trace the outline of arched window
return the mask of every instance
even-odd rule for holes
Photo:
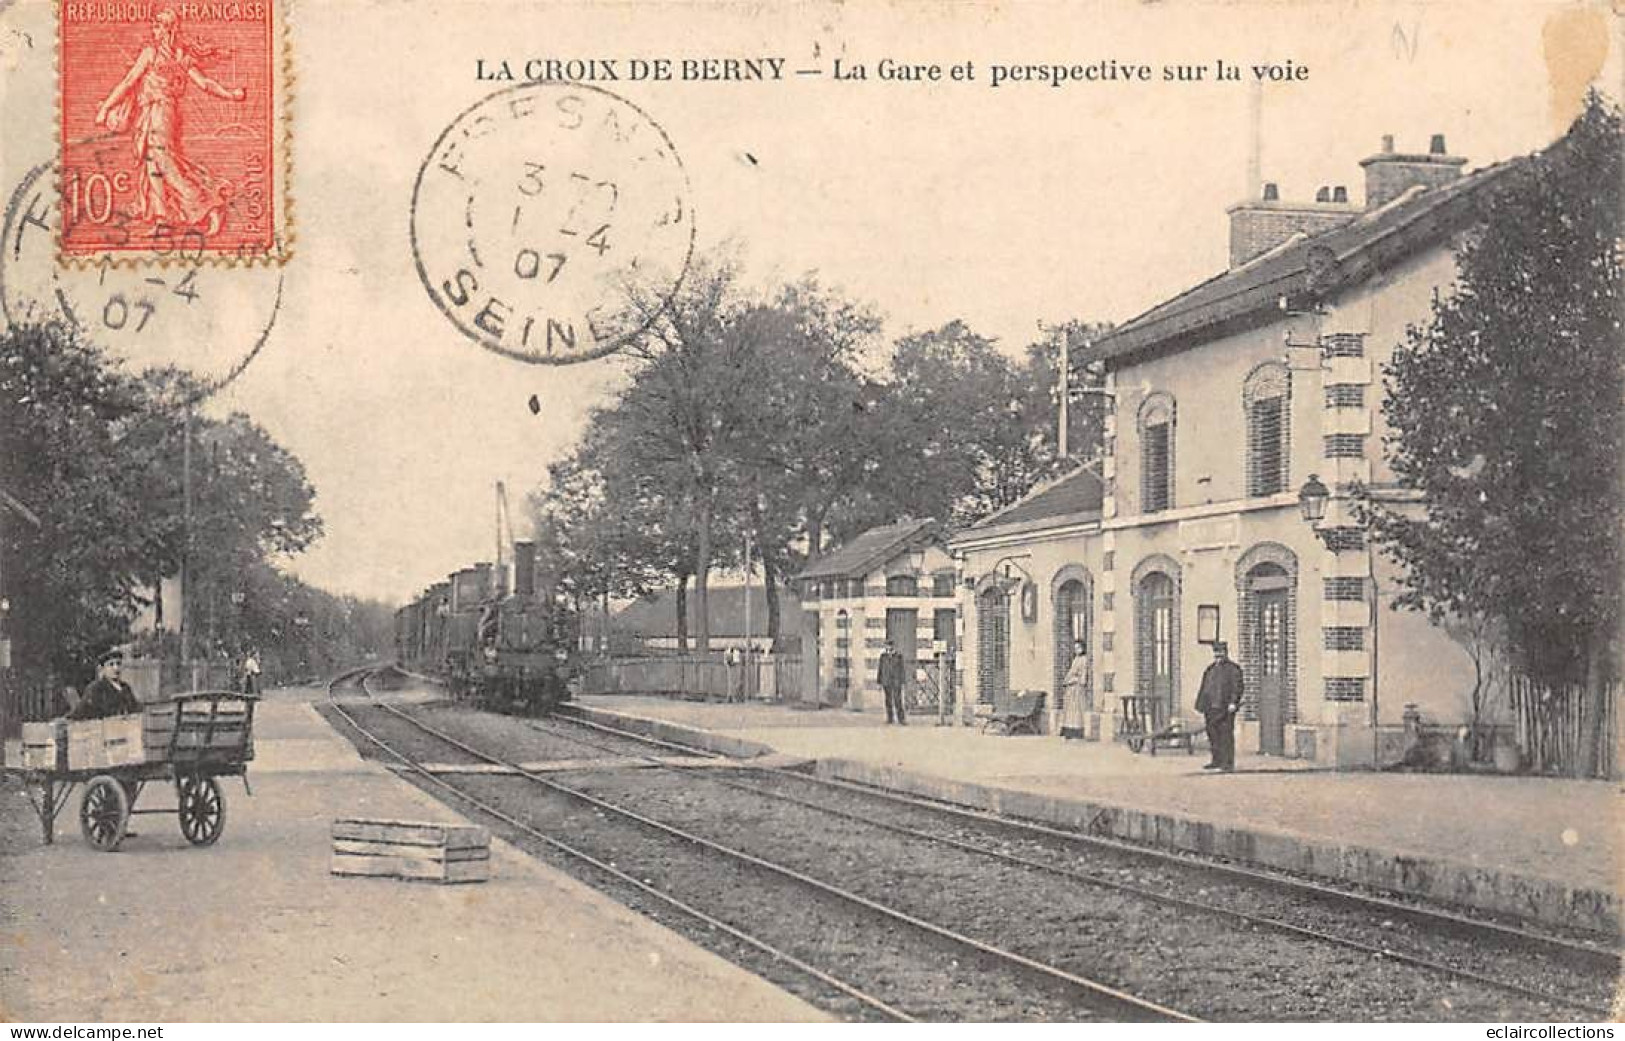
[[[994,703],[1009,691],[1009,598],[998,584],[994,582],[977,596],[978,657],[977,666],[977,694],[979,702]]]
[[[1271,496],[1286,491],[1290,484],[1290,372],[1284,364],[1266,363],[1255,368],[1244,382],[1243,397],[1247,434],[1246,465],[1246,486],[1249,497]]]
[[[1140,408],[1138,420],[1140,440],[1141,494],[1141,511],[1145,513],[1161,512],[1174,506],[1174,459],[1175,405],[1173,397],[1164,392],[1158,392],[1149,396]]]

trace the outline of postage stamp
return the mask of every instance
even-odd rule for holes
[[[467,108],[441,133],[421,167],[414,190],[411,217],[413,260],[431,299],[459,330],[479,345],[512,358],[538,364],[568,363],[598,357],[616,350],[657,318],[661,304],[680,286],[691,258],[696,227],[687,175],[680,156],[663,128],[637,106],[606,90],[586,84],[541,81],[502,90]]]
[[[280,0],[58,0],[59,259],[66,263],[171,264],[283,262],[291,249],[285,102],[287,52]]]

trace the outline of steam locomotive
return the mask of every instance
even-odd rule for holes
[[[508,569],[501,563],[482,562],[449,575],[446,581],[435,584],[396,613],[396,646],[400,662],[408,668],[444,675],[453,697],[493,711],[541,716],[570,697],[570,687],[580,668],[578,617],[547,580],[538,584],[534,543],[513,542],[512,589],[508,589]]]

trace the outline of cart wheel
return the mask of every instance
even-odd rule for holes
[[[110,775],[98,775],[88,782],[81,801],[80,818],[81,828],[86,841],[95,849],[102,852],[112,852],[118,849],[125,835],[129,820],[129,802],[123,786]]]
[[[178,814],[181,830],[185,838],[194,845],[207,846],[216,842],[223,830],[225,819],[225,801],[217,781],[212,777],[185,775],[177,780]]]

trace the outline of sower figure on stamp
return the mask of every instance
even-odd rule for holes
[[[901,655],[897,652],[894,641],[888,640],[879,659],[877,679],[884,693],[888,725],[894,722],[901,725],[906,725],[906,719],[902,692],[905,680],[905,666]]]
[[[242,101],[246,95],[242,88],[226,88],[201,71],[200,64],[215,56],[215,48],[182,37],[174,10],[163,9],[153,19],[152,40],[99,107],[95,121],[116,133],[130,127],[139,170],[140,219],[182,226],[203,224],[206,237],[218,233],[230,187],[187,157],[182,142],[180,104],[189,82],[223,100]]]
[[[1242,670],[1236,663],[1228,659],[1226,642],[1213,643],[1214,661],[1205,669],[1195,706],[1204,716],[1213,760],[1203,768],[1234,771],[1234,720],[1243,696],[1244,682]]]

